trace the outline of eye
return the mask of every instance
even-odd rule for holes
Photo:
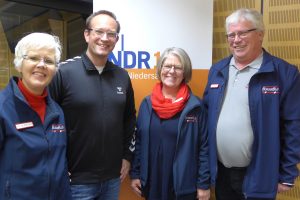
[[[230,33],[232,34],[228,34],[227,37],[230,38],[235,38],[236,33],[235,35],[235,33]]]
[[[182,67],[176,66],[173,68],[177,71],[179,71],[183,70]]]
[[[114,32],[107,32],[108,37],[113,37],[111,38],[116,37],[116,33]]]
[[[29,56],[28,58],[32,61],[36,62],[40,61],[40,58],[37,56]]]
[[[55,62],[53,60],[45,58],[44,61],[47,65],[55,65]]]
[[[95,30],[96,34],[99,35],[103,35],[104,33],[104,31],[100,30]]]
[[[249,32],[241,32],[240,31],[239,36],[243,37],[247,36],[247,33]]]

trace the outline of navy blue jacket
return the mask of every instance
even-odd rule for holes
[[[249,80],[249,92],[248,90],[250,115],[254,138],[252,149],[252,159],[248,167],[243,186],[244,196],[262,198],[273,198],[276,196],[278,183],[293,183],[299,173],[296,165],[300,160],[300,78],[298,69],[290,64],[279,58],[275,57],[264,51],[263,58],[263,62],[258,72]],[[216,131],[217,123],[228,79],[228,73],[230,60],[232,56],[230,56],[213,65],[209,73],[208,82],[204,94],[204,102],[208,110],[208,126],[210,161],[212,184],[215,184],[217,173]]]
[[[67,141],[63,113],[61,109],[48,95],[46,102],[46,112],[44,124],[43,125],[38,114],[31,108],[18,88],[16,80],[12,78],[7,86],[0,94],[0,200],[10,199],[17,200],[31,199],[29,200],[67,200],[71,198],[67,168],[66,153],[66,147]]]
[[[205,189],[209,189],[209,181],[208,148],[206,122],[206,113],[203,105],[199,98],[195,97],[192,93],[179,119],[178,129],[177,144],[173,166],[173,178],[174,190],[176,195],[181,195],[195,193],[197,188]],[[132,168],[130,172],[131,179],[140,179],[143,189],[146,185],[148,180],[149,140],[150,142],[149,128],[151,117],[153,111],[151,103],[150,96],[148,96],[143,101],[140,107],[137,121],[136,142],[134,158],[132,164]]]

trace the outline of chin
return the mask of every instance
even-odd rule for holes
[[[173,89],[179,88],[180,85],[170,84],[164,84],[164,86],[170,88],[175,88]]]

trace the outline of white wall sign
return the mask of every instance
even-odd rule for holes
[[[152,69],[156,64],[160,52],[169,47],[180,47],[187,51],[192,61],[193,69],[209,69],[212,63],[212,39],[213,17],[213,0],[153,0],[149,1],[143,0],[93,0],[94,11],[105,9],[111,11],[116,14],[117,18],[121,25],[120,38],[113,52],[112,61],[122,67],[129,69]]]

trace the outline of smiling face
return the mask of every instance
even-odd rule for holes
[[[162,66],[161,72],[160,77],[161,75],[161,81],[163,85],[163,87],[170,89],[179,89],[182,82],[184,78],[184,69],[180,60],[178,57],[172,54],[169,54],[167,58],[165,60]]]
[[[26,55],[23,60],[21,66],[17,69],[21,74],[22,81],[25,87],[32,93],[36,95],[40,95],[42,94],[44,90],[51,81],[56,71],[55,58],[55,50],[53,49],[41,48],[43,49],[35,50],[28,50]]]
[[[254,30],[246,33],[242,37],[237,34],[234,38],[228,38],[228,42],[230,50],[232,53],[237,63],[244,65],[244,64],[248,64],[250,63],[260,55],[262,51],[262,45],[264,33],[263,32],[258,30]],[[250,21],[242,20],[235,24],[231,24],[228,26],[228,30],[227,34],[238,33],[246,32],[248,30],[254,29],[253,25]]]
[[[88,27],[92,30],[85,30],[84,34],[85,38],[86,41],[88,45],[87,54],[92,61],[93,61],[95,65],[99,65],[99,61],[101,65],[102,65],[106,63],[107,58],[109,54],[114,48],[118,40],[118,36],[114,38],[109,37],[108,34],[104,34],[100,36],[95,30],[101,30],[102,32],[111,33],[116,33],[117,31],[117,22],[111,17],[105,14],[101,14],[96,16],[91,20],[90,27]]]

